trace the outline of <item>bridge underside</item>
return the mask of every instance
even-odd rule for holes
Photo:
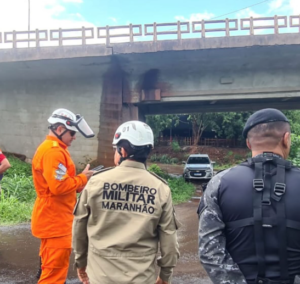
[[[140,115],[173,114],[182,114],[204,112],[230,112],[249,111],[253,111],[264,108],[277,108],[281,110],[293,110],[300,109],[300,92],[298,97],[292,98],[258,99],[241,99],[218,101],[195,101],[183,102],[151,103],[143,104],[139,105],[139,111]]]

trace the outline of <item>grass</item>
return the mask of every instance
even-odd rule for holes
[[[173,203],[176,204],[188,201],[191,198],[195,191],[195,186],[191,183],[186,183],[182,176],[179,178],[170,178],[168,179],[169,187],[171,188],[172,196]]]
[[[24,162],[13,156],[8,156],[9,161],[12,167],[5,172],[1,184],[2,191],[0,197],[0,225],[8,225],[21,223],[30,221],[33,205],[36,195],[32,179],[31,165]]]
[[[15,197],[5,197],[3,192],[1,193],[0,204],[0,225],[9,225],[21,223],[30,221],[33,206],[33,202],[21,202]]]
[[[153,164],[147,169],[152,172],[167,180],[168,183],[171,190],[172,194],[173,203],[176,204],[188,201],[192,196],[195,191],[195,186],[191,183],[186,183],[183,177],[177,178],[172,178],[157,165]]]

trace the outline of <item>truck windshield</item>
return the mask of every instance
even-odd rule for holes
[[[190,157],[187,162],[187,164],[210,164],[210,162],[208,158],[204,157]]]

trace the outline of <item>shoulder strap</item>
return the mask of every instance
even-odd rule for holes
[[[263,235],[262,212],[262,198],[264,187],[265,187],[263,177],[263,164],[260,160],[259,162],[255,162],[255,177],[253,181],[253,207],[254,229],[254,235],[256,251],[258,264],[258,277],[265,277],[265,272],[266,268],[265,263],[265,248]]]
[[[148,171],[148,172],[160,180],[167,185],[168,185],[168,182],[164,179],[162,178],[158,175],[150,171]]]
[[[272,198],[276,201],[276,205],[278,225],[277,229],[278,235],[278,239],[280,244],[279,248],[280,266],[280,273],[282,279],[288,279],[289,276],[288,267],[287,239],[286,229],[287,223],[285,209],[285,199],[281,197],[283,197],[285,193],[286,189],[285,178],[285,173],[286,171],[285,164],[281,163],[277,164],[277,168],[276,179]]]
[[[104,172],[115,168],[116,167],[107,167],[109,168],[105,168],[94,173],[93,176],[97,175]]]

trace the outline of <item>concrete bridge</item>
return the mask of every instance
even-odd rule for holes
[[[90,159],[97,159],[106,166],[112,165],[113,155],[111,144],[114,132],[119,124],[130,119],[145,119],[145,115],[154,114],[253,110],[265,107],[274,107],[282,109],[300,109],[300,52],[300,16],[276,16],[271,18],[191,22],[182,22],[145,25],[143,34],[141,25],[133,25],[114,27],[99,27],[95,37],[93,28],[86,28],[67,30],[8,32],[0,36],[0,122],[0,148],[5,151],[21,153],[31,158],[37,146],[43,139],[47,132],[47,119],[53,110],[60,107],[68,108],[77,113],[82,113],[97,134],[96,138],[88,140],[79,137],[70,150],[76,161],[83,163]],[[145,41],[144,36],[152,36],[152,41]],[[165,36],[172,36],[176,39],[158,39]],[[129,42],[112,42],[121,38]],[[272,29],[272,34],[265,34],[266,29]],[[213,33],[218,37],[207,37]],[[249,35],[241,35],[245,30]],[[51,46],[56,41],[58,46]]]

